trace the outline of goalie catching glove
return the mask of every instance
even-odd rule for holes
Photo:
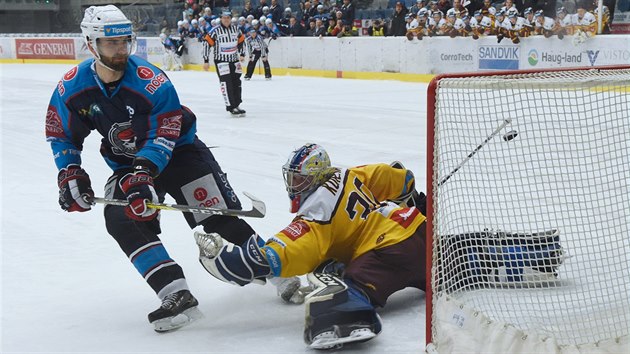
[[[205,269],[214,277],[224,282],[242,286],[252,283],[264,285],[267,277],[271,275],[271,270],[265,255],[261,249],[264,244],[263,239],[254,233],[242,246],[236,245],[223,239],[218,233],[211,233],[195,232],[194,236],[200,251],[199,260]]]
[[[203,267],[214,277],[224,282],[242,286],[252,283],[264,285],[269,277],[272,284],[276,286],[278,295],[287,303],[296,304],[301,304],[310,289],[309,287],[302,287],[300,279],[296,276],[287,278],[279,277],[271,277],[272,272],[263,249],[264,240],[254,233],[241,247],[222,239],[220,235],[216,233],[207,234],[202,232],[195,232],[194,236],[200,251],[199,260]]]

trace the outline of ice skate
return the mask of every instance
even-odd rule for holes
[[[148,315],[149,322],[154,325],[155,332],[168,332],[182,327],[204,316],[197,308],[198,302],[188,290],[182,290],[175,293],[169,294],[164,298],[160,307]]]

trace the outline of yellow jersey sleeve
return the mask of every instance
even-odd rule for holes
[[[377,201],[396,200],[403,196],[407,195],[413,191],[415,187],[415,179],[413,174],[410,170],[404,169],[394,168],[386,164],[373,164],[351,168],[350,171],[356,175],[371,192]]]

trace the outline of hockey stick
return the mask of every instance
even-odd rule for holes
[[[242,193],[251,200],[252,205],[252,209],[248,210],[225,209],[199,206],[183,205],[160,203],[147,203],[148,207],[161,210],[169,210],[201,214],[216,215],[241,216],[246,217],[263,218],[266,213],[266,207],[263,201],[250,194],[247,191]],[[94,203],[119,206],[128,206],[129,203],[125,200],[94,197],[91,201]]]
[[[510,123],[511,123],[511,119],[504,119],[504,122],[498,127],[479,145],[475,149],[456,167],[446,176],[438,183],[438,187],[445,183],[449,179],[464,165],[481,149],[493,138],[498,134],[501,129],[502,129]]]

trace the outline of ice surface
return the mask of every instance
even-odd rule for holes
[[[0,65],[1,214],[2,264],[1,353],[291,353],[308,352],[302,340],[304,310],[302,306],[284,306],[271,285],[263,287],[252,285],[242,288],[222,283],[208,275],[198,263],[193,234],[179,213],[162,212],[162,239],[172,257],[180,263],[206,317],[191,326],[170,334],[155,334],[145,316],[159,306],[159,302],[105,229],[101,205],[86,213],[64,213],[57,205],[56,171],[50,148],[44,139],[44,120],[49,99],[58,81],[71,65]],[[307,142],[317,142],[328,150],[333,164],[343,167],[361,164],[399,160],[415,172],[420,189],[424,190],[425,173],[426,109],[426,85],[400,82],[345,80],[275,76],[270,82],[258,75],[243,84],[244,109],[248,111],[246,119],[233,119],[225,112],[216,74],[201,72],[178,72],[168,74],[179,92],[180,100],[197,114],[199,136],[212,150],[236,191],[248,191],[267,202],[267,217],[249,221],[265,239],[282,228],[292,219],[282,179],[281,168],[291,150]],[[378,338],[343,352],[400,353],[420,353],[424,347],[425,326],[424,293],[414,288],[393,295],[385,309],[379,310],[385,327]],[[100,195],[110,171],[98,153],[100,137],[96,132],[85,141],[83,165],[90,175],[96,192]]]

